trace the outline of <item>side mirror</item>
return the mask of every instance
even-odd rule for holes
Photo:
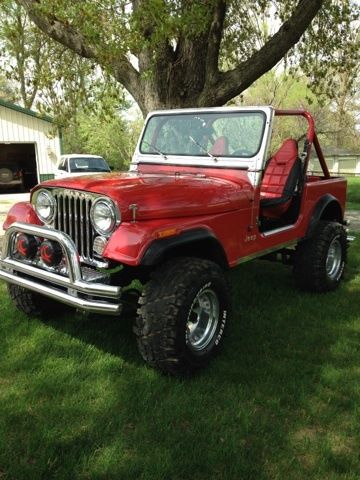
[[[110,165],[109,166],[110,170],[113,171],[114,170],[114,166]]]

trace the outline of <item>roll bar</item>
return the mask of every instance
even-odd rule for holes
[[[304,160],[304,171],[306,171],[310,156],[312,144],[313,144],[320,164],[325,178],[330,178],[330,173],[327,166],[321,147],[316,134],[314,120],[310,112],[303,110],[285,110],[275,109],[275,116],[301,116],[305,118],[308,123],[308,127],[304,146],[304,150],[302,156]]]

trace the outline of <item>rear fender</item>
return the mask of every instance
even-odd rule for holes
[[[318,201],[312,213],[309,223],[308,229],[305,238],[307,239],[312,237],[315,231],[317,225],[320,220],[336,221],[340,223],[344,223],[344,216],[342,208],[338,200],[334,196],[330,194],[326,194]]]

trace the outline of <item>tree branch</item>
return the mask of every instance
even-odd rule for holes
[[[291,16],[269,40],[265,45],[250,58],[238,65],[235,69],[225,72],[218,72],[216,84],[214,89],[214,84],[208,86],[201,95],[199,101],[198,105],[208,106],[213,105],[222,105],[246,89],[256,80],[276,65],[284,56],[299,40],[324,3],[324,0],[300,0],[297,5]]]
[[[85,37],[80,33],[74,30],[71,25],[62,23],[54,17],[50,18],[40,12],[38,8],[40,1],[36,0],[16,0],[18,4],[24,7],[32,21],[46,34],[58,42],[64,45],[82,57],[95,59],[98,55],[95,49],[87,43]]]
[[[226,1],[222,0],[219,0],[216,5],[214,12],[209,34],[208,50],[207,53],[206,64],[207,80],[211,82],[214,76],[216,77],[218,72],[219,52],[223,33],[224,23],[226,11]]]
[[[70,24],[66,24],[60,21],[55,17],[51,18],[40,12],[37,8],[41,0],[16,0],[18,4],[24,7],[32,21],[46,34],[56,41],[60,43],[84,58],[93,59],[103,66],[101,51],[99,52],[96,47],[91,44],[81,32],[75,30]],[[115,77],[133,95],[139,88],[139,74],[125,55],[122,55],[114,60],[109,66],[112,70]]]

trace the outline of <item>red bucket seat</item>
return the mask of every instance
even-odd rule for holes
[[[223,136],[221,136],[216,139],[209,153],[212,155],[217,156],[224,156],[229,155],[229,141],[227,137]]]
[[[299,180],[301,176],[302,166],[300,158],[298,156],[298,145],[296,140],[292,139],[287,139],[269,161],[264,174],[260,192],[260,201],[261,213],[264,217],[273,218],[277,218],[286,212],[296,191]]]

